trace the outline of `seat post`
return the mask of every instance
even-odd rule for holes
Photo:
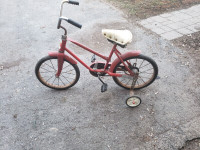
[[[117,43],[113,42],[114,46],[113,44],[113,49],[111,50],[115,51],[117,46]]]

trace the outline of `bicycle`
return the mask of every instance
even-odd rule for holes
[[[103,76],[111,76],[116,84],[126,89],[130,90],[130,94],[131,96],[126,99],[126,104],[130,107],[135,107],[139,106],[141,102],[141,97],[134,95],[133,90],[141,89],[148,86],[153,83],[156,78],[158,74],[158,67],[155,61],[149,57],[142,55],[140,51],[130,51],[122,54],[118,51],[117,46],[124,48],[129,43],[132,41],[132,33],[127,30],[115,30],[103,29],[102,32],[109,42],[113,43],[113,46],[109,56],[105,56],[67,37],[67,29],[61,25],[62,20],[66,21],[71,24],[81,29],[82,25],[72,20],[62,16],[63,6],[64,3],[79,5],[79,2],[74,1],[70,0],[65,0],[61,3],[60,16],[58,22],[57,28],[60,29],[60,28],[64,30],[64,34],[62,36],[62,41],[59,48],[58,52],[49,52],[47,56],[40,59],[36,65],[35,70],[36,75],[39,81],[46,86],[50,88],[55,89],[62,90],[67,89],[73,86],[78,82],[80,75],[80,71],[77,65],[77,61],[81,63],[84,67],[88,69],[91,74],[99,79],[102,83],[101,92],[105,92],[107,89],[107,84],[100,78]],[[72,43],[82,48],[82,49],[94,54],[91,60],[92,64],[89,66],[85,63],[82,60],[66,47],[67,41]],[[100,57],[106,61],[104,63],[96,61],[96,55]],[[110,62],[114,53],[118,57],[112,62]],[[64,54],[65,51],[72,56]]]

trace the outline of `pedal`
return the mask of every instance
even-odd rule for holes
[[[107,88],[108,86],[105,82],[101,87],[101,92],[103,92],[107,91]]]
[[[101,87],[101,92],[103,92],[107,91],[107,89],[108,85],[105,83],[103,81],[98,74],[98,78],[103,84]]]
[[[156,79],[160,79],[162,77],[158,76],[157,75]]]
[[[94,63],[96,59],[95,55],[93,55],[91,59],[91,62]]]

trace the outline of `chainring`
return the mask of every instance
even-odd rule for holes
[[[90,68],[92,68],[93,70],[95,65],[97,64],[97,68],[94,69],[103,69],[104,69],[105,63],[92,63],[94,64],[91,64]],[[91,75],[94,75],[92,76],[98,77],[98,74],[100,75],[99,76],[105,76],[106,73],[100,73],[97,74],[97,72],[89,71]],[[109,69],[107,68],[110,67],[110,64],[107,65],[109,66],[105,69]]]

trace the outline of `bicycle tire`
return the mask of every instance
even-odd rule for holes
[[[149,57],[145,56],[141,54],[140,55],[126,58],[125,60],[124,58],[124,62],[128,61],[131,62],[131,60],[135,60],[133,64],[136,66],[131,68],[138,69],[139,73],[138,80],[137,78],[136,84],[134,88],[135,89],[141,89],[148,86],[152,83],[153,83],[156,78],[158,74],[158,67],[155,61]],[[121,71],[121,73],[124,73],[128,76],[117,77],[113,76],[113,79],[115,83],[121,87],[125,88],[126,89],[130,89],[131,87],[132,86],[127,84],[129,83],[132,83],[133,78],[125,68],[123,64],[120,62],[119,62],[114,69],[113,73],[120,73],[117,71]],[[152,68],[153,71],[151,73],[152,75],[146,83],[144,79],[141,79],[141,73],[145,71],[142,70],[141,72],[142,67],[149,67],[148,64],[143,63],[145,62],[149,63]],[[120,79],[127,78],[128,78],[128,83],[126,80],[126,83],[123,83],[122,80],[119,79],[122,78]],[[135,65],[137,65],[137,62],[139,66],[139,67]],[[147,71],[147,74],[150,74],[150,72],[148,73]],[[139,64],[138,62],[139,60],[140,62]],[[151,69],[150,67],[149,71]],[[142,83],[140,82],[143,82],[143,85]],[[136,64],[134,64],[135,62]],[[140,79],[141,81],[139,81]],[[146,65],[143,65],[144,64]],[[140,84],[141,83],[141,86]]]
[[[39,60],[37,64],[36,63],[35,72],[36,76],[39,81],[44,85],[50,88],[58,90],[64,90],[69,88],[75,85],[78,81],[80,77],[80,71],[77,65],[75,64],[71,64],[69,61],[65,60],[64,61],[63,65],[63,69],[58,79],[55,75],[57,71],[56,67],[54,66],[57,66],[57,57],[47,56]],[[48,73],[51,74],[49,79],[47,80],[45,80],[44,76],[41,75],[44,74],[47,76]],[[58,84],[56,86],[56,82],[54,85],[55,80],[58,80]],[[65,73],[69,76],[64,76],[64,74]],[[51,84],[50,81],[52,81],[52,78],[54,80]],[[49,69],[44,68],[46,69],[43,68],[44,66],[48,68]],[[65,81],[69,84],[65,84],[64,82]],[[59,86],[59,79],[61,84]],[[72,69],[70,70],[66,70],[70,68]],[[45,72],[40,72],[43,70]],[[70,83],[71,78],[72,79],[72,80]],[[51,71],[49,71],[50,69]],[[74,77],[72,78],[70,77]],[[50,64],[47,64],[48,63]],[[65,71],[67,72],[64,72]],[[52,72],[52,75],[51,73]]]

